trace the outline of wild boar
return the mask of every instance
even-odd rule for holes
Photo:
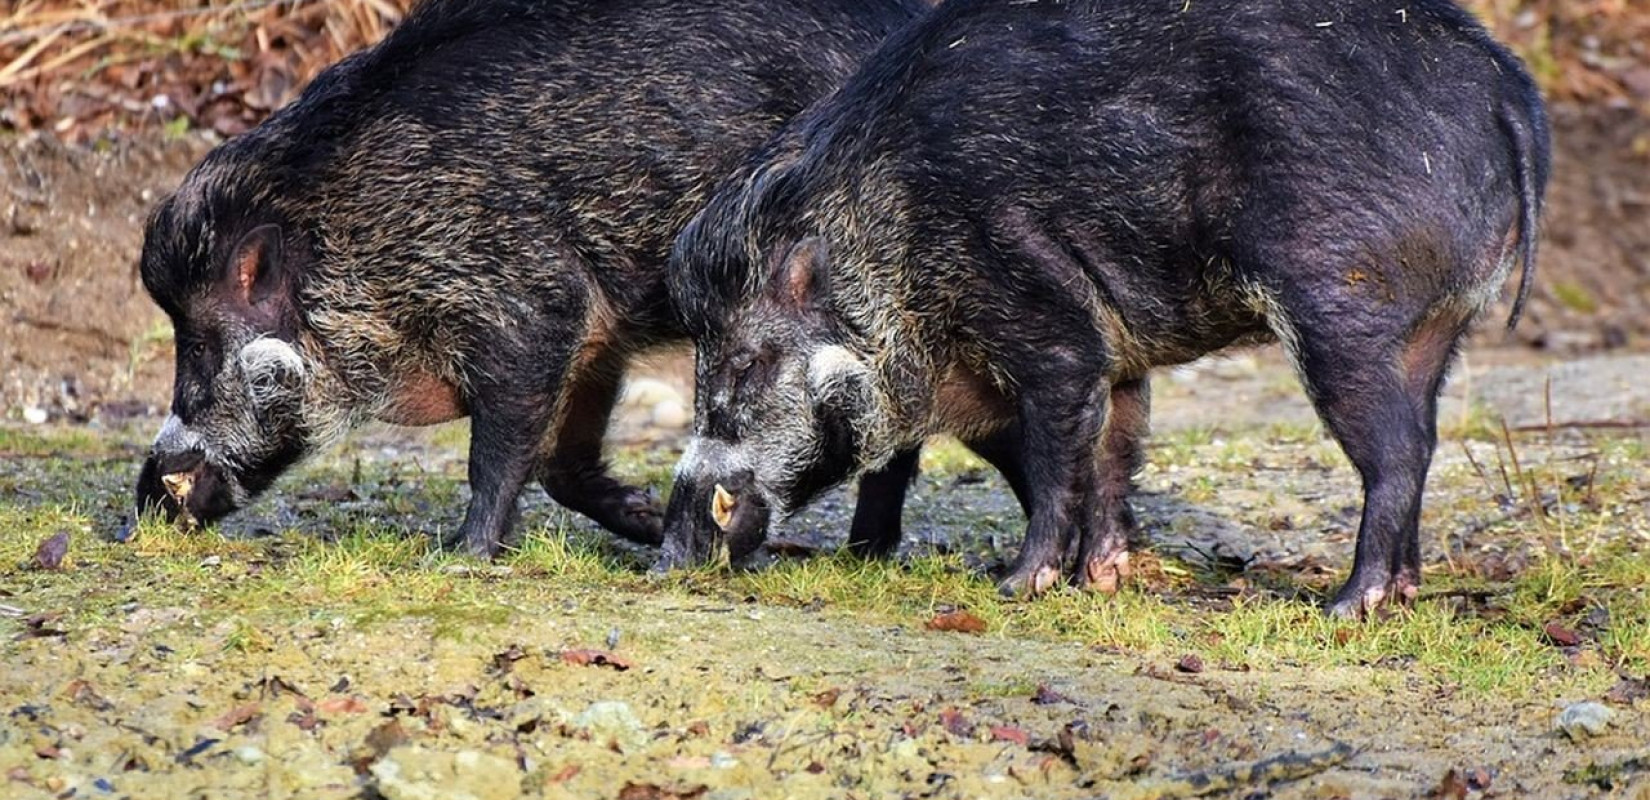
[[[1461,338],[1520,261],[1523,273],[1508,325],[1515,324],[1529,287],[1550,150],[1544,108],[1530,75],[1463,10],[1445,0],[1407,2],[1079,0],[950,0],[885,42],[846,85],[790,122],[723,184],[674,245],[670,291],[697,345],[695,437],[679,467],[667,516],[665,552],[704,551],[707,539],[759,539],[774,516],[792,512],[833,484],[881,467],[937,432],[981,438],[1014,426],[1030,519],[1023,547],[1000,587],[1011,593],[1044,591],[1058,581],[1070,546],[1077,585],[1110,590],[1128,569],[1129,489],[1148,422],[1148,371],[1241,344],[1281,340],[1319,413],[1362,476],[1365,500],[1352,572],[1330,609],[1348,616],[1414,597],[1420,578],[1419,520],[1423,486],[1436,439],[1435,400]]]
[[[492,556],[514,523],[519,492],[535,476],[557,502],[634,541],[658,543],[661,514],[650,494],[612,478],[602,459],[603,436],[625,365],[638,350],[686,338],[671,310],[664,272],[671,241],[723,176],[785,120],[841,83],[883,37],[925,9],[912,0],[431,0],[416,8],[384,41],[325,70],[298,98],[255,129],[211,151],[149,218],[140,262],[144,287],[173,323],[178,351],[172,408],[136,483],[136,506],[210,522],[244,506],[290,467],[368,418],[415,426],[470,416],[469,505],[463,523],[443,543]]]

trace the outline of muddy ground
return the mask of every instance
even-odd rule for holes
[[[11,797],[393,798],[1158,797],[1234,783],[1225,797],[1650,797],[1649,614],[1643,554],[1649,548],[1650,356],[1607,356],[1558,362],[1499,352],[1473,353],[1448,390],[1425,523],[1429,590],[1414,613],[1364,625],[1326,627],[1312,604],[1345,573],[1357,517],[1357,483],[1274,353],[1262,351],[1165,374],[1156,383],[1156,433],[1139,500],[1147,577],[1116,599],[1065,593],[1025,604],[990,601],[990,575],[1016,547],[1022,521],[1000,480],[952,446],[937,446],[907,513],[906,566],[866,578],[828,553],[840,545],[851,497],[839,492],[793,522],[748,572],[713,571],[660,582],[642,574],[652,553],[619,544],[530,491],[522,550],[492,567],[430,554],[426,537],[458,523],[463,505],[463,426],[417,431],[372,429],[313,463],[220,532],[183,536],[150,530],[128,545],[110,543],[148,427],[10,428],[0,486],[0,620],[0,769]],[[634,407],[616,436],[621,471],[662,487],[680,440]],[[1570,595],[1523,577],[1608,554],[1622,558],[1612,579],[1589,573]],[[60,530],[73,536],[68,571],[31,568],[35,542]],[[1596,736],[1560,732],[1561,713],[1591,700],[1611,718]],[[1532,591],[1561,594],[1523,625],[1491,626]],[[979,635],[926,628],[958,605],[986,628]],[[1510,637],[1507,663],[1449,655]],[[1564,647],[1540,623],[1550,614],[1579,641]],[[1274,758],[1271,771],[1231,776]]]
[[[792,522],[748,568],[653,580],[642,575],[652,553],[619,544],[530,491],[521,549],[494,568],[432,554],[426,542],[463,515],[464,428],[367,430],[286,480],[273,495],[219,530],[185,538],[150,529],[132,544],[112,544],[136,464],[169,392],[171,335],[136,281],[135,252],[144,212],[204,149],[201,140],[115,142],[97,153],[35,139],[0,142],[0,684],[0,796],[179,798],[1157,797],[1220,789],[1226,797],[1650,797],[1650,599],[1650,467],[1650,168],[1637,148],[1650,129],[1638,118],[1557,108],[1558,161],[1535,303],[1511,346],[1489,331],[1448,387],[1424,526],[1428,589],[1415,611],[1361,626],[1323,622],[1313,605],[1346,573],[1358,516],[1357,482],[1273,350],[1215,360],[1157,377],[1151,462],[1141,480],[1141,576],[1117,599],[1063,593],[1027,604],[992,598],[989,577],[1017,547],[1023,521],[1001,481],[950,445],[935,448],[907,513],[902,567],[864,567],[836,558],[852,497],[838,492]],[[681,387],[682,363],[667,357],[640,372],[660,380],[625,409],[613,440],[621,471],[662,489],[682,431],[653,423]],[[1592,701],[1611,719],[1594,735],[1559,731],[1561,712]],[[39,569],[35,545],[63,532],[71,544],[63,569]],[[957,607],[985,626],[980,634],[927,629]]]

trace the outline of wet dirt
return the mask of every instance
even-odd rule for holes
[[[1356,750],[1346,763],[1292,783],[1248,785],[1238,796],[1289,798],[1421,797],[1453,769],[1484,776],[1488,797],[1589,796],[1588,787],[1563,784],[1564,772],[1639,755],[1650,731],[1640,712],[1621,713],[1603,736],[1577,743],[1553,731],[1553,699],[1495,704],[1406,681],[1402,673],[1367,669],[1246,672],[1213,666],[1197,674],[1079,646],[866,625],[828,612],[603,593],[556,598],[548,607],[511,608],[509,591],[500,591],[501,621],[452,638],[418,617],[375,624],[328,616],[325,609],[293,609],[294,619],[268,620],[268,639],[253,653],[224,648],[227,625],[191,608],[138,606],[115,626],[61,640],[36,638],[6,646],[8,670],[0,678],[0,762],[10,797],[259,798],[770,797],[1125,797],[1148,780],[1347,744]],[[576,665],[562,657],[568,649],[600,645],[616,629],[628,670]],[[626,786],[653,786],[650,794],[624,794]]]

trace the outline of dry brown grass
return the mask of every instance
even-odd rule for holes
[[[48,128],[70,139],[87,139],[104,129],[185,124],[212,128],[225,135],[238,133],[290,99],[322,69],[347,54],[381,39],[405,14],[412,0],[26,0],[0,18],[0,128],[25,131]]]
[[[243,131],[292,98],[318,72],[344,55],[381,39],[417,0],[21,0],[0,13],[0,131],[52,130],[67,140],[84,141],[114,130],[164,126],[170,129],[205,127],[227,136]],[[1650,114],[1650,5],[1640,0],[1463,0],[1527,60],[1552,99],[1633,106]]]

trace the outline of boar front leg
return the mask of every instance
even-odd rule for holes
[[[1021,552],[998,589],[1005,595],[1036,595],[1056,586],[1070,533],[1087,538],[1090,525],[1088,510],[1096,505],[1095,489],[1098,478],[1096,452],[1111,389],[1101,377],[1105,370],[1073,359],[1051,359],[1045,356],[1045,361],[1066,362],[1067,369],[1018,380],[1025,389],[1020,400],[1021,460],[1025,471],[1030,518]]]
[[[1136,525],[1129,498],[1134,486],[1134,479],[1144,462],[1144,441],[1149,425],[1149,383],[1143,378],[1118,382],[1112,387],[1102,435],[1095,508],[1090,527],[1081,537],[1077,563],[1076,582],[1080,588],[1109,593],[1116,591],[1127,577],[1129,565],[1129,543]]]
[[[603,457],[603,442],[622,379],[624,355],[609,349],[589,361],[569,380],[559,422],[537,477],[550,495],[560,505],[590,518],[603,527],[631,541],[651,545],[659,545],[662,538],[661,510],[652,496],[641,488],[625,485],[611,476]]]
[[[460,549],[483,560],[493,558],[516,523],[519,496],[539,459],[540,445],[548,431],[554,410],[553,393],[525,388],[525,382],[509,383],[511,372],[506,367],[483,373],[499,377],[478,384],[468,399],[472,422],[468,469],[471,497],[463,523],[457,531],[441,540],[446,549]],[[565,354],[547,360],[554,365],[551,386],[557,385],[565,372],[567,358]],[[546,360],[523,357],[506,362],[517,364],[546,363]]]

